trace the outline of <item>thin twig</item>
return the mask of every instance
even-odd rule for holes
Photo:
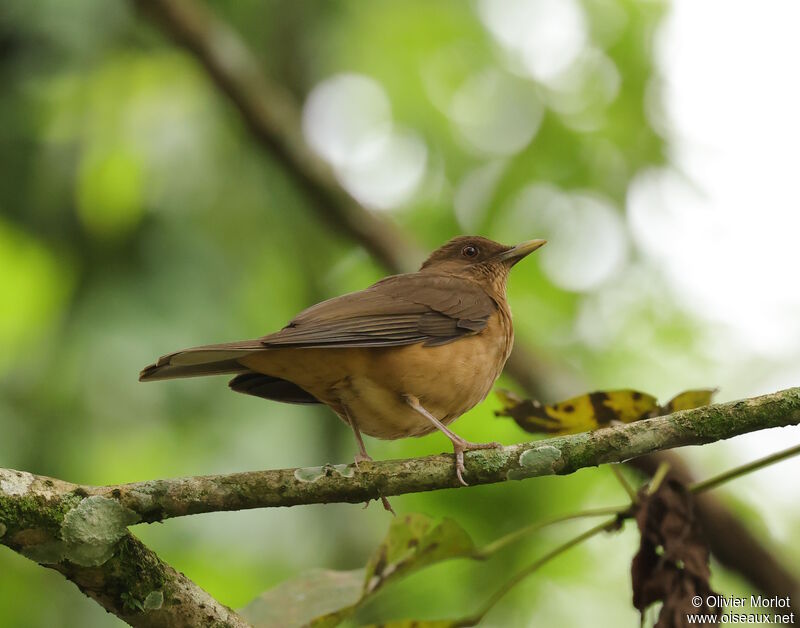
[[[618,517],[623,516],[630,509],[630,505],[592,509],[564,515],[557,516],[525,526],[493,541],[473,552],[471,557],[480,560],[485,560],[503,549],[544,528],[555,524],[578,519],[614,515]]]
[[[473,626],[479,623],[483,618],[494,606],[501,599],[512,589],[523,580],[554,558],[560,555],[584,541],[602,532],[613,528],[618,525],[618,518],[614,517],[580,534],[552,550],[528,566],[519,571],[501,586],[489,599],[479,612],[468,618],[455,623],[459,626]]]
[[[624,476],[619,467],[615,464],[611,464],[609,467],[616,479],[628,495],[632,503],[636,503],[638,499],[637,492]]]
[[[670,462],[662,461],[659,465],[655,473],[648,484],[646,491],[646,495],[650,496],[656,493],[669,472],[671,467]]]
[[[690,491],[697,494],[714,489],[723,484],[755,471],[800,454],[800,445],[787,449],[732,469],[713,477],[695,483],[690,487]]]

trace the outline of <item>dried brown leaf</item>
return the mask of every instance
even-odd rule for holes
[[[710,587],[709,548],[696,515],[692,496],[683,485],[668,478],[653,495],[647,495],[645,490],[640,491],[635,511],[635,518],[641,534],[640,548],[632,563],[633,604],[642,614],[651,604],[664,602],[655,628],[682,628],[689,625],[687,615],[702,613],[719,617],[720,609],[706,605],[707,596],[715,594]],[[701,605],[695,604],[699,597]]]

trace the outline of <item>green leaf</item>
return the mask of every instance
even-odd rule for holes
[[[386,537],[367,564],[364,585],[364,594],[374,593],[388,581],[395,579],[434,563],[453,558],[471,554],[474,549],[473,541],[460,525],[448,517],[437,524],[429,517],[419,514],[410,514],[393,520]]]
[[[313,626],[335,626],[353,612],[355,604],[360,600],[364,579],[364,568],[350,571],[340,571],[320,569],[312,569],[282,583],[262,594],[242,610],[241,614],[257,628],[292,628],[310,625],[316,617],[329,615],[333,621],[335,614],[342,613],[335,623],[314,623]]]
[[[429,565],[453,558],[473,556],[475,548],[473,541],[463,528],[450,518],[437,523],[426,515],[410,514],[393,520],[386,536],[369,560],[365,569],[343,572],[316,569],[289,580],[263,594],[242,611],[243,616],[259,628],[291,628],[305,626],[316,628],[332,628],[351,616],[384,585]],[[436,628],[456,625],[448,621],[416,622],[416,626]],[[405,621],[385,624],[402,628],[412,624]]]

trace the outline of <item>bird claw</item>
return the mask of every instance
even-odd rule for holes
[[[354,464],[356,469],[360,471],[359,463],[364,462],[372,462],[374,459],[365,452],[358,452],[354,457]],[[385,496],[381,496],[380,499],[385,510],[391,512],[392,515],[397,516],[389,501]],[[369,500],[364,503],[364,510],[369,506],[370,501]]]
[[[454,446],[455,451],[456,461],[456,474],[459,481],[461,485],[466,486],[470,485],[464,480],[462,475],[465,470],[464,459],[464,450],[461,448],[455,448]]]
[[[456,460],[456,474],[459,481],[463,486],[470,486],[463,478],[463,473],[465,472],[464,457],[464,452],[473,450],[492,449],[499,448],[503,446],[502,444],[497,442],[483,443],[473,443],[468,441],[454,442],[453,443]]]
[[[381,501],[383,506],[386,511],[390,512],[393,516],[397,516],[396,513],[387,498],[383,496],[381,496]]]
[[[354,464],[356,469],[360,471],[359,463],[364,462],[371,462],[374,460],[368,454],[364,453],[363,454],[359,452],[355,455],[354,460]]]
[[[397,516],[394,510],[389,501],[385,496],[381,496],[380,499],[382,503],[384,510],[390,512],[393,516]],[[370,500],[366,500],[362,509],[366,509],[370,504]]]

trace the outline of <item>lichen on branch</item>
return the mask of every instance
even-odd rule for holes
[[[77,585],[79,589],[109,611],[133,626],[208,626],[237,628],[249,625],[240,616],[218,602],[185,576],[166,564],[128,531],[128,526],[141,520],[140,516],[113,498],[90,494],[78,485],[19,471],[0,469],[0,543],[42,565],[58,571]]]

